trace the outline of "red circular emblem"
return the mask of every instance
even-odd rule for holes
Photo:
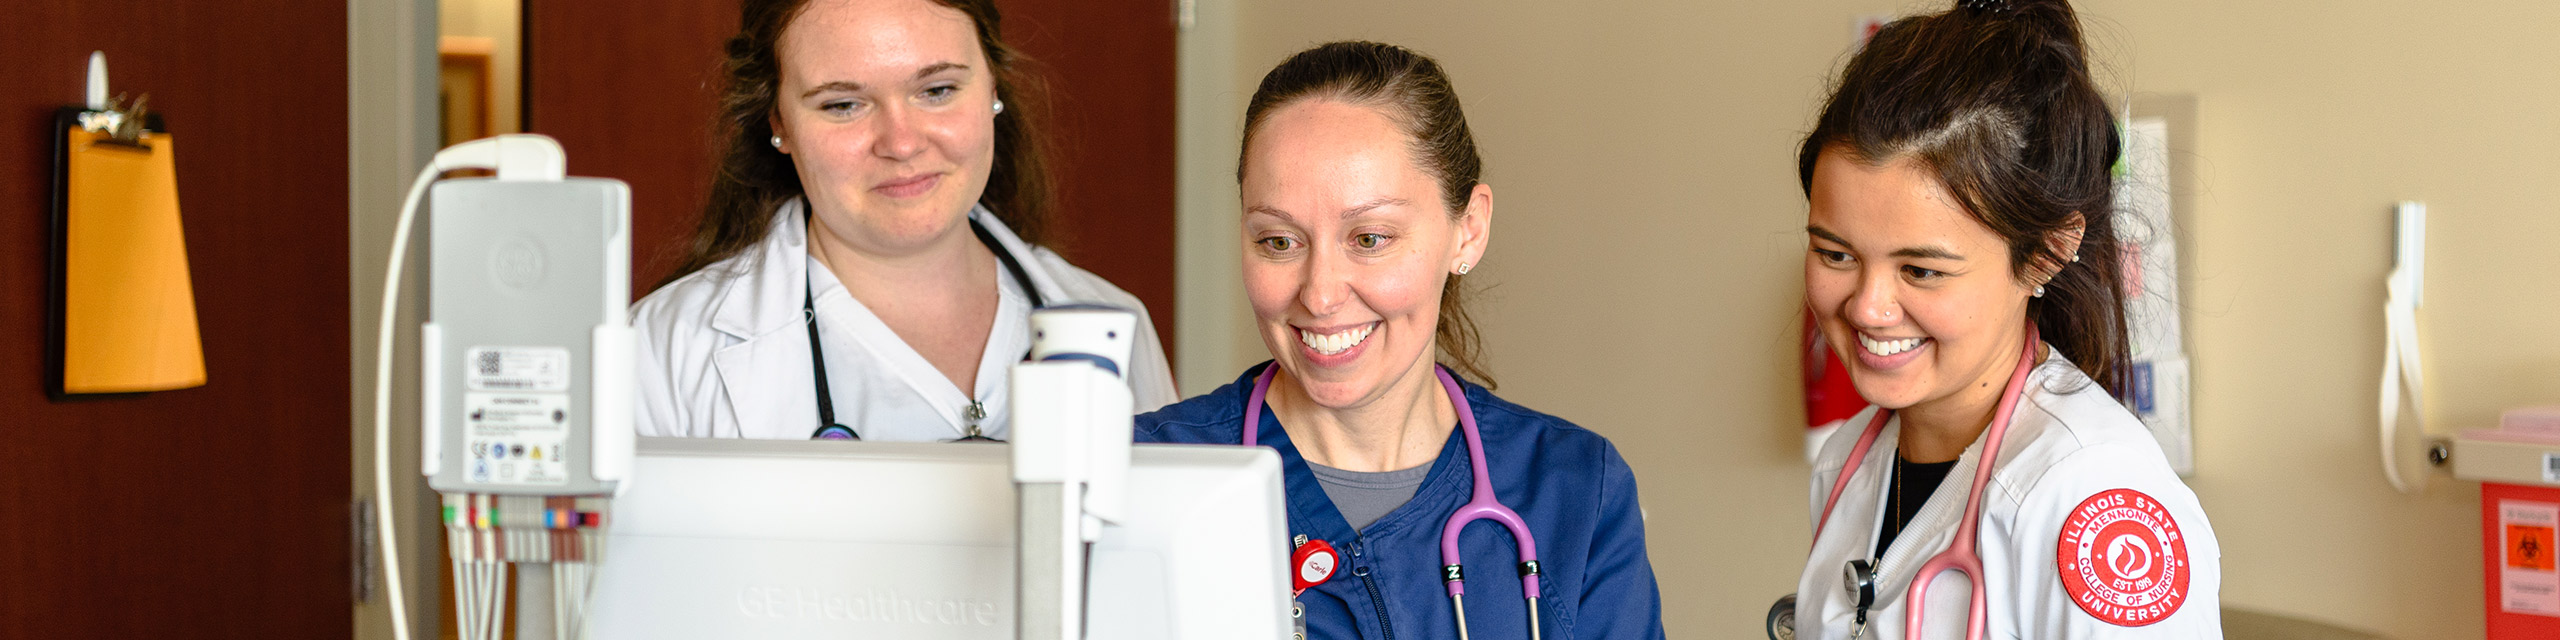
[[[1300,592],[1328,581],[1337,568],[1339,558],[1334,548],[1323,540],[1310,540],[1295,549],[1292,553],[1295,570],[1292,579],[1294,591]]]
[[[2076,605],[2095,618],[2119,626],[2145,626],[2173,615],[2187,598],[2191,565],[2182,533],[2165,506],[2142,492],[2119,488],[2092,495],[2072,510],[2060,533],[2057,564],[2063,587]]]

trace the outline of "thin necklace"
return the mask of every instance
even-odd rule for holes
[[[1905,507],[1905,494],[1907,489],[1903,484],[1904,467],[1908,464],[1899,456],[1898,451],[1894,459],[1893,493],[1891,497],[1894,507],[1894,520],[1897,533],[1903,528],[1905,522],[1903,515]]]

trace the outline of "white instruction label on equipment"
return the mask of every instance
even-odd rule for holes
[[[571,356],[569,349],[558,347],[474,347],[467,350],[466,385],[470,391],[535,391],[564,392],[570,390]]]
[[[2517,500],[2499,500],[2497,505],[2503,549],[2500,554],[2500,609],[2506,612],[2560,616],[2560,572],[2554,561],[2554,533],[2560,530],[2560,504]]]
[[[569,395],[557,393],[466,393],[464,411],[466,430],[464,445],[468,456],[464,472],[472,483],[547,485],[567,484],[568,478],[564,447],[569,435]]]

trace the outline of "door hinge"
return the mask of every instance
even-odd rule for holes
[[[353,503],[350,521],[350,532],[353,537],[349,548],[354,554],[351,564],[352,594],[356,603],[369,603],[374,599],[376,578],[380,568],[376,514],[368,499],[359,499]]]

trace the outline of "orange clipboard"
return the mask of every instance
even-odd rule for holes
[[[86,129],[79,122],[83,109],[69,106],[58,113],[54,125],[56,179],[53,200],[48,391],[57,401],[201,387],[206,375],[174,175],[175,142],[156,113],[147,119],[148,134],[137,144],[114,140],[105,132]]]

